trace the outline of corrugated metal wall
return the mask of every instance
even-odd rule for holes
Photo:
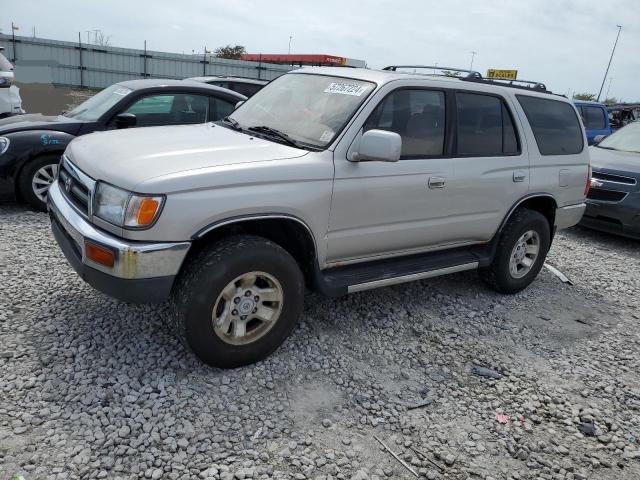
[[[168,78],[181,79],[194,76],[215,75],[230,75],[271,80],[294,68],[289,66],[244,61],[220,59],[208,54],[206,64],[202,55],[191,55],[151,51],[146,51],[146,60],[144,50],[110,47],[46,39],[16,36],[15,55],[11,36],[0,34],[0,46],[5,48],[3,53],[10,60],[16,57],[15,68],[17,81],[43,81],[61,85],[102,88],[121,81],[142,78]],[[21,71],[28,72],[36,72],[39,77],[50,77],[40,80],[18,78]],[[42,75],[48,69],[49,75]]]

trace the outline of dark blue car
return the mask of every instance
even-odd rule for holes
[[[595,102],[574,100],[573,102],[581,116],[586,132],[588,144],[592,146],[595,142],[594,138],[599,135],[609,136],[612,132],[607,107],[600,103]]]

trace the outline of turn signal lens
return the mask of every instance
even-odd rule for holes
[[[154,222],[158,215],[162,204],[162,197],[141,196],[133,195],[130,200],[127,210],[125,221],[125,227],[148,227]]]
[[[89,242],[85,242],[85,257],[99,264],[112,268],[115,263],[115,256],[112,251]]]

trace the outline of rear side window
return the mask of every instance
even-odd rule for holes
[[[519,153],[519,145],[512,118],[505,104],[500,98],[481,94],[460,93],[456,94],[457,111],[457,154],[461,156],[480,156],[511,155]]]
[[[370,116],[364,126],[364,132],[373,129],[380,129],[398,133],[402,139],[401,159],[405,159],[443,156],[445,129],[445,97],[444,92],[439,91],[415,89],[400,89],[393,92],[383,99]]]
[[[584,124],[586,129],[595,130],[601,130],[606,128],[605,114],[603,109],[599,107],[587,106],[581,106],[581,112]]]
[[[570,104],[554,100],[521,95],[517,95],[518,100],[524,111],[534,134],[541,155],[568,155],[581,153],[584,147],[582,129],[574,108]]]
[[[248,97],[252,96],[259,91],[262,87],[261,85],[248,83],[235,82],[230,84],[230,89]]]

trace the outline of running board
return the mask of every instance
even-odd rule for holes
[[[327,295],[336,296],[428,278],[474,269],[487,264],[487,251],[478,249],[456,249],[417,255],[407,256],[332,268],[316,272],[316,285],[321,292]]]

